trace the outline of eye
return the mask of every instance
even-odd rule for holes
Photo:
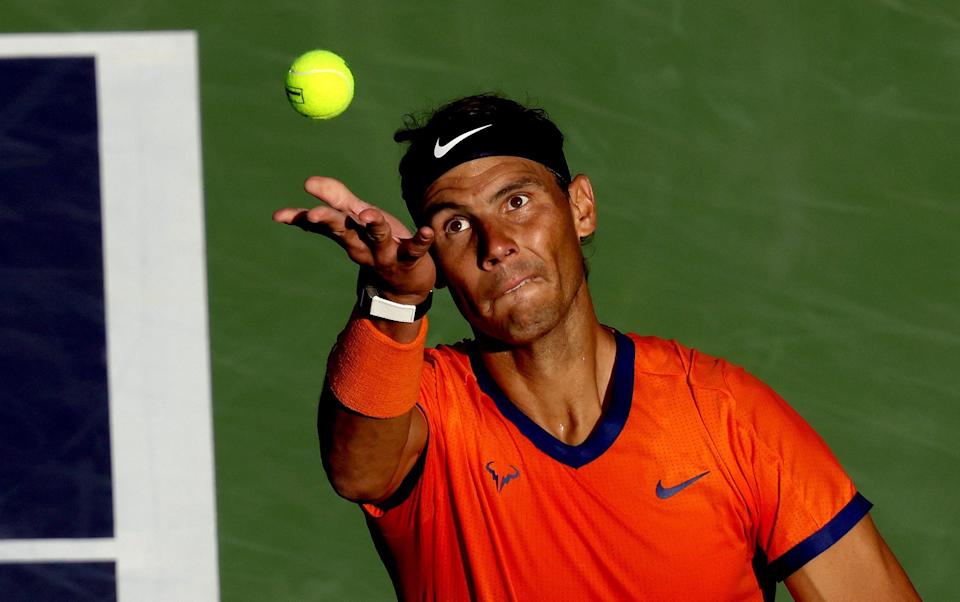
[[[470,228],[470,223],[468,219],[464,217],[455,217],[444,224],[444,231],[448,234],[456,234],[464,231]]]
[[[507,207],[511,210],[520,208],[527,204],[530,200],[528,196],[523,194],[517,194],[510,196],[507,202]]]

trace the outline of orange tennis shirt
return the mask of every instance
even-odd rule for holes
[[[425,350],[419,405],[429,425],[429,441],[415,468],[393,498],[377,506],[364,505],[371,532],[401,600],[772,600],[774,585],[838,540],[871,509],[819,436],[771,389],[738,367],[667,340],[616,333],[617,347],[611,395],[598,426],[581,445],[567,445],[540,428],[503,396],[467,343]]]

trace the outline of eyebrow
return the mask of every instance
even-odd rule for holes
[[[427,225],[436,214],[446,210],[456,210],[464,208],[465,206],[459,203],[448,201],[440,201],[430,205],[430,206],[420,212],[420,222]]]
[[[542,190],[546,189],[542,182],[537,178],[530,176],[524,176],[505,185],[495,193],[488,198],[487,202],[492,203],[517,190],[531,186],[534,186]],[[448,209],[454,210],[465,209],[467,205],[453,201],[439,201],[430,205],[420,213],[425,223],[428,223],[434,215]]]
[[[517,190],[528,187],[532,185],[541,189],[545,189],[541,181],[535,177],[525,176],[507,184],[491,197],[487,200],[490,202],[497,200]]]

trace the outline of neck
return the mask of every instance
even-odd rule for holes
[[[588,290],[584,284],[577,295],[569,310],[552,329],[527,344],[508,347],[481,347],[481,357],[488,372],[507,397],[525,414],[559,440],[572,445],[582,443],[592,431],[601,416],[613,367],[616,347],[613,334],[598,322]]]

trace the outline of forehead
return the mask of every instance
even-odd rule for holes
[[[476,196],[482,197],[494,194],[503,185],[522,180],[526,180],[547,190],[556,185],[554,175],[542,164],[524,158],[509,156],[493,156],[468,161],[460,164],[441,175],[427,190],[425,196],[424,211],[433,203],[454,199],[463,200]]]

